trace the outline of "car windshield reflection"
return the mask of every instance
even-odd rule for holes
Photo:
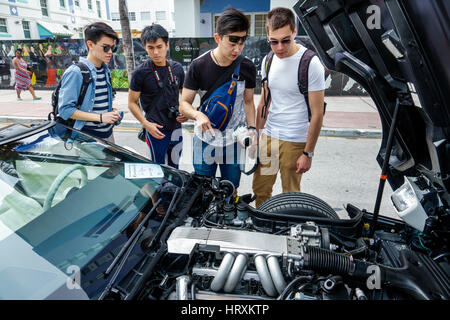
[[[61,271],[67,273],[70,266],[84,267],[105,247],[119,237],[130,224],[136,220],[142,210],[149,202],[154,203],[158,200],[160,186],[169,184],[179,187],[182,183],[179,174],[175,171],[133,156],[112,146],[81,135],[72,141],[58,139],[45,131],[11,144],[0,146],[0,252],[5,251],[11,252],[31,249],[36,254]],[[0,270],[5,270],[14,261],[1,261]],[[17,272],[27,272],[27,266],[21,266],[26,269],[14,268],[14,278]],[[24,240],[19,244],[18,239]],[[17,295],[23,298],[27,296]]]

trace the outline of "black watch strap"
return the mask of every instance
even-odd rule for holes
[[[307,152],[303,151],[303,154],[310,158],[312,158],[314,156],[314,152]]]

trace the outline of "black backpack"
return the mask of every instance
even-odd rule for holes
[[[61,80],[57,86],[55,90],[53,91],[51,100],[52,110],[48,115],[48,120],[54,120],[60,123],[62,123],[68,126],[73,127],[75,120],[70,118],[67,120],[62,119],[59,115],[58,108],[59,93],[61,86]],[[80,106],[83,102],[89,85],[93,81],[88,67],[83,62],[79,62],[75,64],[80,68],[83,80],[79,96],[77,103],[77,106]]]
[[[297,83],[300,93],[304,95],[308,113],[308,120],[311,121],[311,113],[309,104],[308,93],[308,76],[309,66],[312,59],[316,54],[313,50],[307,49],[302,56],[299,64],[298,71],[298,83]],[[265,72],[266,76],[262,80],[262,88],[264,91],[264,83],[268,81],[268,77],[271,64],[273,59],[274,53],[272,50],[267,55],[265,63]],[[264,106],[262,112],[262,117],[266,119],[267,113],[267,107],[271,97],[270,90],[268,91],[267,100],[264,94]],[[326,108],[326,104],[324,101],[324,115]]]

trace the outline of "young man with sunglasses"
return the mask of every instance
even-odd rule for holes
[[[254,93],[256,82],[256,68],[252,61],[246,58],[241,61],[239,75],[237,82],[237,94],[231,118],[223,131],[213,129],[209,118],[203,113],[192,106],[197,91],[202,96],[212,88],[221,77],[223,73],[228,72],[232,64],[241,54],[248,34],[249,24],[248,20],[242,12],[232,8],[222,13],[218,19],[214,38],[217,44],[216,48],[207,52],[192,62],[187,73],[180,104],[180,112],[188,118],[195,120],[194,135],[194,169],[197,174],[215,177],[218,164],[221,172],[221,177],[232,182],[237,189],[239,185],[241,174],[238,157],[239,147],[232,133],[239,127],[246,126],[254,129],[249,131],[256,142]],[[223,84],[230,80],[225,78]]]
[[[182,147],[182,140],[181,123],[188,120],[178,113],[179,96],[184,80],[184,71],[180,63],[173,61],[168,61],[166,57],[169,46],[169,34],[160,24],[154,24],[143,29],[141,40],[150,59],[137,67],[132,74],[128,98],[128,106],[131,112],[142,125],[145,130],[146,141],[149,147],[153,162],[160,164],[166,164],[166,155],[168,165],[178,168]],[[140,110],[139,101],[145,114]]]
[[[306,48],[294,42],[297,31],[294,13],[286,8],[274,8],[268,13],[266,27],[269,43],[274,54],[270,66],[270,72],[266,75],[266,65],[267,55],[262,61],[262,78],[267,78],[267,82],[263,82],[263,90],[257,111],[257,130],[262,133],[260,139],[260,164],[253,177],[253,191],[256,196],[256,207],[271,197],[273,186],[280,170],[282,185],[282,192],[300,192],[301,175],[311,168],[314,151],[322,125],[324,108],[324,91],[325,87],[324,68],[316,55],[310,62],[308,72],[308,93],[309,107],[311,116],[309,121],[308,110],[304,95],[300,93],[298,81],[299,64],[303,54],[306,52]]]
[[[102,22],[96,22],[85,27],[84,33],[86,45],[88,49],[88,54],[86,58],[80,57],[79,62],[86,66],[92,80],[86,91],[84,98],[80,106],[78,101],[83,82],[83,72],[79,66],[74,64],[66,70],[61,80],[61,86],[59,91],[58,108],[59,115],[65,120],[71,119],[76,120],[73,127],[96,137],[104,139],[114,143],[113,128],[114,125],[121,117],[118,111],[112,108],[113,98],[113,94],[110,71],[107,66],[117,48],[118,36],[110,26]]]

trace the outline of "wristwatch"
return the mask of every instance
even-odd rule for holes
[[[312,158],[314,156],[314,152],[307,152],[303,151],[303,154],[307,156],[308,158]]]

